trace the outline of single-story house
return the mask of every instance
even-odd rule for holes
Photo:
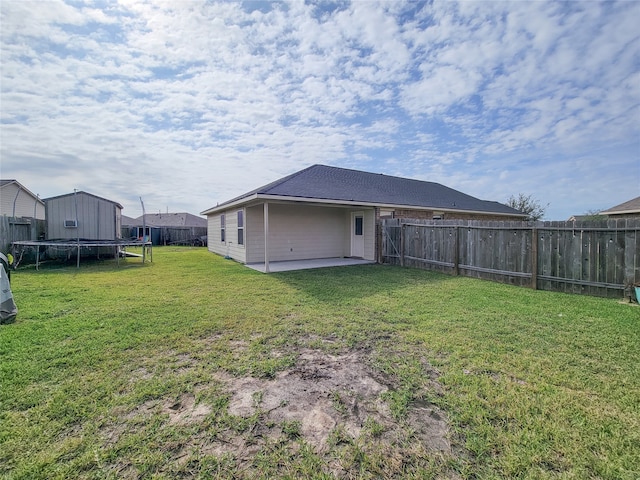
[[[246,264],[263,263],[265,272],[269,271],[269,262],[352,257],[376,261],[376,222],[382,216],[411,218],[524,220],[527,215],[508,206],[495,202],[481,200],[437,183],[416,180],[322,165],[314,165],[203,211],[208,220],[208,249],[216,254],[224,255]]]
[[[123,217],[123,229],[127,232],[126,236],[138,238],[142,239],[143,237],[151,240],[153,245],[186,244],[194,244],[201,245],[206,242],[207,228],[207,219],[199,216],[184,212],[179,213],[168,213],[146,214],[134,219],[127,217]]]
[[[71,193],[44,199],[46,210],[46,240],[67,240],[72,239],[89,240],[112,241],[121,238],[121,220],[123,207],[119,203],[82,191]]]
[[[5,179],[0,181],[0,215],[12,217],[18,217],[33,218],[41,220],[45,220],[45,202],[14,179]]]
[[[628,218],[640,218],[640,196],[633,199],[627,201],[603,211],[599,212],[600,215],[605,215],[611,218],[621,218],[619,219]]]

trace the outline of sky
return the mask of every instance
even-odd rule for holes
[[[220,2],[206,1],[59,1],[1,0],[0,5],[0,177],[16,180],[43,199],[82,190],[123,204],[125,216],[141,216],[141,198],[147,213],[188,212],[193,214],[316,163],[436,182],[485,200],[504,202],[522,192],[546,207],[545,220],[559,220],[608,208],[640,196],[640,1],[605,2],[393,1]]]

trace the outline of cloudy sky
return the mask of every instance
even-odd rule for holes
[[[103,2],[3,0],[0,4],[1,30],[1,177],[14,178],[43,198],[83,190],[122,203],[125,216],[141,215],[140,196],[148,212],[197,212],[315,163],[325,164],[438,182],[483,199],[504,202],[512,195],[529,194],[548,207],[545,219],[556,220],[617,205],[640,194],[640,2],[438,2],[310,1],[306,2],[116,1]]]

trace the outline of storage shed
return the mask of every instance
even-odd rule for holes
[[[119,203],[82,191],[72,193],[44,199],[46,212],[47,231],[46,240],[66,240],[73,239],[111,241],[121,238],[121,229],[122,207]]]

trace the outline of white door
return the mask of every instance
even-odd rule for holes
[[[351,257],[364,257],[364,216],[363,212],[351,212]]]

